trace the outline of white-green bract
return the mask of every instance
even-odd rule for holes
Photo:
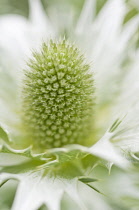
[[[116,210],[121,209],[138,210],[139,202],[139,192],[137,178],[138,174],[139,146],[139,101],[138,97],[139,87],[139,75],[138,71],[139,57],[139,51],[137,47],[136,38],[139,16],[137,15],[129,20],[126,24],[122,24],[128,8],[123,0],[108,0],[96,17],[95,14],[95,1],[90,0],[86,0],[80,16],[72,32],[69,36],[69,42],[75,44],[85,55],[88,63],[92,62],[89,74],[93,75],[95,90],[95,105],[93,117],[94,131],[92,142],[96,142],[92,146],[88,147],[78,144],[79,142],[73,141],[73,144],[55,148],[43,149],[43,151],[28,144],[28,140],[21,128],[21,116],[20,109],[22,102],[22,89],[24,82],[24,71],[27,67],[26,62],[31,57],[32,51],[39,52],[42,42],[49,43],[49,40],[63,40],[59,36],[58,31],[49,20],[45,13],[39,0],[30,1],[30,17],[28,21],[22,17],[15,15],[7,15],[0,18],[0,88],[0,139],[1,143],[0,154],[0,209],[23,210],[38,210],[42,209],[57,210],[69,210],[73,209],[86,210]],[[70,16],[65,14],[64,21]],[[116,166],[111,169],[112,165]],[[67,28],[72,24],[68,24]]]

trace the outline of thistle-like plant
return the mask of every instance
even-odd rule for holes
[[[22,27],[17,27],[16,32],[11,29],[21,21],[15,19],[10,21],[10,26],[4,34],[0,21],[2,40],[9,34],[11,28],[10,37],[6,40],[3,52],[7,49],[7,54],[2,53],[0,60],[0,93],[1,97],[0,102],[1,109],[0,114],[0,167],[0,209],[17,210],[75,210],[87,210],[91,209],[98,210],[111,210],[128,209],[130,205],[138,208],[138,190],[134,185],[128,170],[131,169],[131,160],[135,162],[134,166],[138,164],[138,115],[138,105],[136,98],[139,88],[136,78],[138,74],[137,68],[138,58],[132,59],[132,47],[130,60],[125,52],[130,45],[129,39],[134,40],[133,36],[138,20],[134,19],[121,29],[122,21],[124,17],[124,3],[120,0],[107,1],[92,24],[92,15],[93,1],[87,0],[72,36],[76,44],[73,44],[71,40],[53,38],[56,32],[51,26],[42,10],[40,1],[30,1],[33,27],[30,23],[21,20]],[[35,50],[28,56],[26,66],[23,61],[23,52],[30,53],[31,35]],[[16,36],[18,41],[15,45],[21,44],[17,53],[13,49],[13,41]],[[42,45],[41,41],[45,34],[48,39]],[[93,62],[93,71],[90,63],[89,56]],[[29,32],[30,36],[25,37],[25,31]],[[11,56],[7,56],[11,49]],[[19,70],[24,69],[20,75]],[[22,30],[23,36],[19,37]],[[86,56],[82,55],[85,50]],[[115,110],[119,111],[114,115]],[[68,20],[66,27],[68,30]],[[113,170],[112,165],[116,166]]]
[[[24,71],[24,78],[22,81],[20,110],[19,115],[21,119],[20,131],[22,136],[19,147],[25,145],[29,147],[22,150],[14,150],[15,143],[10,144],[13,148],[3,145],[1,149],[1,153],[9,153],[18,156],[24,157],[23,162],[14,166],[4,166],[0,171],[8,173],[3,176],[1,185],[13,178],[21,181],[21,186],[26,179],[26,173],[28,178],[31,176],[31,180],[38,179],[40,176],[43,181],[42,183],[48,187],[47,185],[55,180],[51,187],[52,193],[59,187],[62,188],[62,192],[55,193],[55,204],[51,201],[52,197],[50,191],[50,200],[41,195],[41,200],[37,200],[32,206],[31,200],[24,205],[23,209],[32,209],[39,208],[44,202],[50,210],[56,210],[60,208],[60,202],[64,192],[68,193],[75,201],[81,209],[87,209],[78,197],[75,184],[79,181],[96,191],[101,193],[89,183],[99,180],[85,175],[89,167],[97,163],[97,158],[94,158],[93,155],[103,158],[108,161],[111,156],[111,160],[121,167],[129,165],[124,158],[115,151],[113,146],[107,141],[113,137],[113,132],[121,122],[116,120],[102,140],[93,146],[95,134],[93,129],[94,95],[94,85],[93,74],[90,65],[87,64],[84,57],[79,50],[75,46],[64,39],[60,41],[51,40],[43,44],[39,52],[34,52],[27,65],[27,67]],[[19,191],[13,205],[12,209],[15,210],[21,207],[16,200],[20,200],[20,186]],[[8,141],[8,137],[5,131],[1,127],[1,134],[4,140]],[[72,182],[72,190],[69,190],[69,182]],[[21,191],[27,188],[23,185]],[[27,184],[32,187],[30,182]],[[38,186],[40,189],[41,181]],[[109,148],[109,154],[106,152]],[[42,195],[42,188],[40,192]],[[70,194],[74,191],[73,195]]]

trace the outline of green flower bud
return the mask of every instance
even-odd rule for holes
[[[33,57],[28,64],[29,68],[25,72],[25,78],[23,82],[23,100],[22,105],[23,121],[24,127],[29,137],[33,142],[35,144],[46,149],[48,148],[61,147],[68,144],[75,144],[88,145],[88,140],[92,132],[93,113],[94,103],[94,91],[92,73],[89,72],[90,66],[86,64],[83,56],[75,46],[70,44],[65,40],[57,42],[51,40],[47,46],[44,42],[42,46],[41,52],[37,52],[33,53]]]

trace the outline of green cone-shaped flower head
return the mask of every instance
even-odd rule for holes
[[[93,131],[92,126],[94,101],[93,97],[94,91],[92,74],[90,71],[90,66],[86,64],[83,56],[77,48],[66,41],[65,40],[56,42],[51,40],[48,44],[43,44],[40,52],[33,53],[33,58],[29,61],[28,66],[29,67],[25,72],[25,78],[23,84],[23,98],[22,107],[24,127],[29,137],[33,142],[41,147],[47,148],[61,147],[68,144],[75,144],[88,145],[88,140]]]

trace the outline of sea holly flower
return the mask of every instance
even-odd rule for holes
[[[137,164],[138,160],[138,111],[137,95],[138,89],[137,75],[138,53],[133,57],[135,46],[130,44],[134,37],[138,23],[138,15],[121,29],[126,10],[125,5],[121,0],[108,1],[92,24],[93,13],[91,9],[94,1],[86,1],[72,38],[66,39],[53,38],[57,35],[42,9],[39,1],[31,1],[31,16],[32,24],[21,17],[10,19],[10,27],[4,28],[3,23],[9,24],[5,17],[0,23],[2,30],[1,37],[2,41],[11,29],[8,45],[1,46],[2,51],[1,64],[1,113],[1,125],[0,129],[1,147],[1,167],[0,184],[3,198],[5,196],[4,187],[11,189],[8,183],[13,184],[16,190],[15,196],[12,188],[13,197],[0,204],[2,209],[6,208],[14,210],[19,209],[23,210],[48,209],[52,210],[69,209],[118,209],[127,207],[125,200],[129,198],[134,198],[133,206],[137,207],[138,189],[133,186],[133,181],[125,171],[131,169],[131,159]],[[19,32],[12,29],[16,22],[21,27]],[[119,186],[114,193],[112,189],[114,183]],[[107,172],[99,166],[100,164],[107,167]],[[114,164],[120,168],[110,170]],[[26,53],[27,65],[23,60]],[[127,56],[127,46],[131,47]],[[33,47],[33,56],[29,49]],[[42,45],[42,38],[47,40]],[[16,46],[13,40],[19,41]],[[93,67],[89,62],[93,60]],[[121,184],[119,177],[123,177]],[[112,175],[108,176],[108,170]],[[109,195],[108,199],[103,195]],[[24,37],[25,31],[28,36]],[[129,83],[132,88],[129,90]],[[105,178],[105,183],[101,180]],[[19,45],[19,49],[15,49]]]
[[[42,147],[43,149],[59,147],[69,144],[78,144],[89,145],[89,139],[92,134],[93,127],[92,125],[93,121],[94,93],[93,77],[91,73],[89,73],[89,65],[86,64],[83,57],[75,47],[64,40],[57,42],[50,40],[48,46],[44,43],[42,47],[41,53],[34,53],[34,58],[30,60],[29,65],[30,69],[25,71],[24,85],[21,97],[23,97],[22,111],[24,120],[23,124],[25,124],[25,133],[27,130],[31,139],[32,139],[33,145],[36,143],[38,147]]]

